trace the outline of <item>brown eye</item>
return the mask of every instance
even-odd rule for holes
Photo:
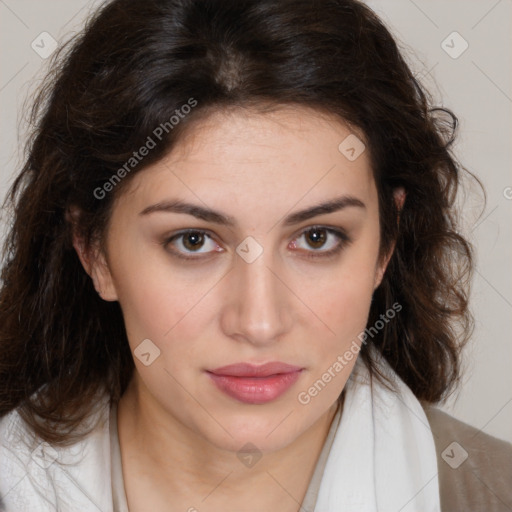
[[[204,235],[197,231],[193,232],[189,232],[183,235],[182,234],[183,240],[183,246],[188,250],[194,251],[201,247],[204,243]]]
[[[185,259],[198,259],[214,252],[220,252],[219,246],[213,241],[212,237],[205,232],[200,230],[188,230],[176,234],[165,240],[163,244],[169,252],[178,257]],[[197,254],[199,256],[187,256],[193,254]],[[207,250],[200,250],[204,248]]]
[[[320,248],[324,245],[326,240],[327,240],[326,229],[320,229],[314,228],[306,232],[306,239],[308,243],[312,247],[316,249]]]
[[[314,258],[319,257],[332,257],[341,251],[344,247],[350,243],[349,237],[342,231],[335,229],[320,226],[316,226],[304,230],[298,238],[291,243],[293,249],[302,249],[306,253],[306,257]],[[306,244],[300,244],[299,241],[304,238]]]

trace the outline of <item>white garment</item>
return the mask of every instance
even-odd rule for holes
[[[380,365],[381,370],[394,380],[397,393],[392,392],[374,379],[371,387],[368,371],[359,358],[346,387],[346,394],[342,416],[325,469],[314,512],[441,512],[436,451],[432,432],[423,408],[412,392],[382,358]],[[374,360],[378,358],[376,351],[373,351]]]
[[[437,474],[437,461],[433,437],[422,406],[409,389],[385,363],[384,368],[395,378],[398,394],[390,391],[375,380],[371,386],[366,368],[359,359],[346,387],[346,394],[342,416],[327,460],[314,512],[440,512],[439,489]],[[97,421],[95,429],[81,441],[67,448],[54,448],[34,438],[17,413],[13,411],[0,420],[0,495],[6,512],[114,512],[112,495],[108,396],[98,399],[98,408],[90,423]]]
[[[0,497],[5,508],[0,503],[0,511],[13,512],[113,512],[110,477],[110,446],[108,426],[108,397],[104,395],[98,398],[97,408],[85,427],[96,422],[94,430],[82,440],[66,448],[54,448],[34,436],[22,420],[17,411],[13,411],[0,420]]]

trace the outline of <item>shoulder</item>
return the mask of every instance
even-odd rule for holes
[[[455,512],[468,510],[494,512],[512,510],[512,444],[484,433],[480,430],[459,420],[431,405],[423,404],[433,435],[437,454],[442,512]]]
[[[11,512],[48,512],[62,509],[70,512],[96,510],[99,505],[101,510],[107,512],[110,493],[110,444],[108,432],[109,418],[108,400],[101,398],[85,426],[89,432],[78,441],[68,446],[53,446],[37,437],[25,422],[16,409],[0,418],[0,511]]]

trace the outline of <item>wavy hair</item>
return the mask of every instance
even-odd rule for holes
[[[460,350],[471,334],[473,322],[467,305],[472,267],[472,248],[457,226],[455,200],[464,169],[457,162],[450,148],[455,136],[456,118],[448,109],[434,109],[429,94],[412,73],[388,29],[370,9],[356,0],[110,0],[87,22],[85,28],[52,57],[52,69],[37,96],[30,116],[34,128],[27,144],[25,161],[10,190],[3,208],[11,215],[10,230],[5,242],[0,301],[0,417],[17,408],[32,430],[46,442],[66,444],[81,436],[76,429],[91,412],[100,391],[106,389],[112,402],[120,399],[135,369],[119,304],[99,298],[71,243],[74,231],[88,244],[102,242],[115,201],[136,173],[165,156],[194,124],[215,110],[252,107],[269,110],[285,104],[311,108],[337,117],[365,134],[378,193],[382,255],[396,245],[382,283],[374,293],[367,326],[371,326],[398,301],[403,310],[362,346],[361,356],[377,378],[383,378],[370,354],[369,344],[377,348],[420,400],[433,403],[444,399],[457,382],[460,374]],[[104,197],[97,192],[147,140],[157,127],[164,124],[193,97],[198,104],[173,128],[162,132],[161,142]],[[394,188],[403,187],[408,195],[399,213],[393,199]],[[72,222],[70,208],[76,207],[81,214]]]

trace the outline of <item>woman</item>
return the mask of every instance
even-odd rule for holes
[[[458,232],[453,205],[462,170],[450,152],[456,120],[448,111],[431,109],[424,91],[403,60],[391,35],[371,10],[355,0],[281,1],[111,0],[61,56],[33,111],[37,124],[24,168],[12,187],[13,224],[5,247],[6,258],[0,301],[0,452],[0,494],[4,511],[273,511],[400,511],[509,510],[511,446],[463,424],[434,408],[458,383],[460,351],[471,332],[467,287],[472,267],[471,246]]]

